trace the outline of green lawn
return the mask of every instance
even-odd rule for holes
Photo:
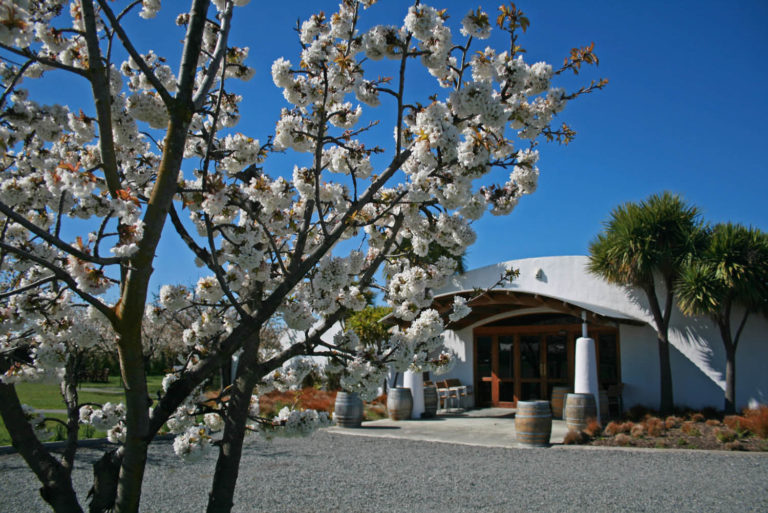
[[[57,384],[32,383],[22,383],[15,386],[22,404],[26,404],[37,409],[52,410],[62,410],[66,409]],[[119,376],[110,376],[109,383],[84,383],[80,385],[78,392],[78,399],[80,403],[92,403],[103,404],[107,402],[123,402],[123,393]],[[147,376],[148,387],[150,397],[156,398],[164,376]],[[80,438],[97,438],[106,436],[104,432],[95,431],[89,426],[80,426]],[[1,418],[0,419],[0,445],[11,445],[10,437]],[[67,418],[65,413],[45,413],[45,417],[53,417],[63,419]]]

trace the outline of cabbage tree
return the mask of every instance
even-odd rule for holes
[[[703,239],[699,210],[694,206],[688,204],[678,195],[665,192],[653,195],[640,203],[628,202],[614,209],[604,229],[590,245],[590,257],[589,270],[609,282],[621,285],[635,287],[643,291],[647,297],[657,335],[660,369],[661,391],[660,410],[667,414],[674,408],[672,377],[669,351],[668,328],[674,302],[674,288],[685,260],[700,247]]]
[[[768,235],[755,228],[748,228],[738,224],[726,223],[716,225],[708,236],[708,245],[702,254],[692,259],[684,266],[677,287],[679,309],[687,315],[703,315],[709,317],[719,329],[726,355],[725,390],[725,413],[734,413],[736,404],[736,352],[741,334],[750,315],[765,307],[768,296]],[[744,309],[736,309],[737,304]]]

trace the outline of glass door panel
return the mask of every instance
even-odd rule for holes
[[[547,380],[561,380],[566,381],[568,377],[568,364],[567,341],[567,334],[555,334],[546,336],[547,370]]]
[[[482,378],[485,377],[491,377],[492,373],[492,337],[488,336],[477,337],[477,367],[478,377]]]
[[[510,403],[514,404],[516,400],[514,391],[515,385],[514,381],[503,381],[499,383],[499,403]]]
[[[499,360],[498,377],[502,379],[507,378],[514,378],[514,336],[499,336]]]
[[[541,357],[540,353],[541,335],[520,335],[520,358],[521,378],[526,379],[533,379],[540,378],[540,367]]]
[[[519,399],[524,401],[531,400],[535,400],[542,399],[541,390],[541,383],[537,381],[538,382],[525,382],[521,383],[521,394]]]
[[[479,405],[491,405],[493,401],[493,339],[491,336],[480,336],[476,338],[477,356],[477,371],[475,387],[476,385],[477,395],[476,399]]]

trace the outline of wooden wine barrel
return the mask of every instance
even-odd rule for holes
[[[336,396],[334,414],[334,420],[338,426],[348,428],[355,428],[360,427],[363,417],[363,405],[362,401],[356,393],[351,393],[339,391]]]
[[[437,388],[432,385],[425,385],[424,388],[424,404],[425,410],[421,417],[430,418],[435,417],[437,412],[438,406],[438,399]]]
[[[549,446],[552,424],[552,415],[548,401],[540,400],[535,401],[517,401],[517,411],[515,415],[515,421],[516,439],[519,445],[537,447]]]
[[[578,431],[585,429],[589,420],[597,418],[596,405],[594,395],[590,394],[576,393],[569,393],[566,397],[564,411],[564,417],[568,429]]]
[[[409,388],[397,387],[389,389],[387,400],[387,407],[389,418],[396,421],[410,419],[412,414],[413,402],[411,391]]]
[[[604,426],[606,425],[609,419],[609,408],[607,391],[600,389],[599,392],[600,419],[601,424]]]
[[[565,395],[572,392],[572,387],[559,387],[557,386],[552,389],[551,405],[552,413],[553,418],[558,419],[563,419],[563,411],[564,405]]]

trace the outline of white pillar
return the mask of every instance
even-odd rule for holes
[[[595,343],[593,339],[585,337],[581,337],[576,340],[574,390],[575,393],[587,393],[593,395],[596,403],[598,420],[600,418],[599,387],[597,373],[597,367],[595,347]]]
[[[422,372],[416,372],[406,371],[403,377],[404,387],[411,389],[413,404],[412,414],[411,418],[416,420],[421,419],[421,415],[425,412],[423,384]]]

